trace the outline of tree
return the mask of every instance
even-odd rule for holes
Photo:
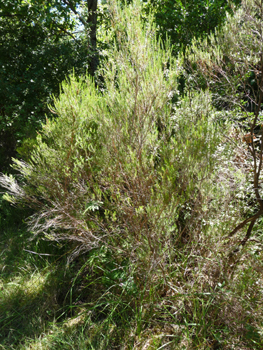
[[[158,32],[164,40],[168,34],[171,40],[171,42],[174,46],[175,53],[177,53],[181,50],[185,50],[187,46],[191,44],[192,39],[195,37],[199,38],[204,37],[215,30],[215,28],[223,24],[227,12],[231,11],[231,7],[228,0],[158,0],[150,0],[146,6],[149,8],[154,8],[155,20],[158,26]],[[231,3],[239,4],[241,0],[236,0]]]
[[[85,18],[85,8],[79,6],[78,1],[39,1],[35,0],[22,2],[18,0],[10,0],[1,3],[0,8],[0,138],[1,149],[0,154],[1,161],[0,166],[1,170],[7,169],[12,157],[16,155],[16,148],[25,155],[33,141],[22,141],[35,135],[37,129],[41,128],[41,124],[45,119],[45,115],[51,116],[47,104],[51,102],[52,94],[58,95],[60,84],[74,68],[76,76],[84,74],[88,68],[93,75],[97,65],[96,42],[96,3],[89,1],[88,13]],[[80,22],[86,26],[80,27]]]
[[[91,48],[93,52],[92,58],[90,64],[90,69],[89,71],[91,75],[94,75],[97,68],[98,63],[97,46],[97,20],[98,0],[86,0],[86,4],[83,2],[76,0],[62,0],[63,4],[61,8],[60,2],[55,1],[55,7],[59,6],[60,9],[64,9],[64,5],[68,11],[72,11],[72,12],[80,23],[81,23],[89,37],[90,43]],[[82,6],[82,10],[79,9],[80,4]]]

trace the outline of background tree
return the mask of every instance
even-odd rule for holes
[[[7,168],[12,156],[16,155],[16,149],[20,146],[20,153],[26,154],[31,141],[24,142],[22,149],[21,147],[22,141],[35,135],[35,131],[41,127],[41,123],[45,120],[45,115],[51,115],[47,105],[51,100],[52,94],[58,95],[60,84],[74,68],[76,75],[84,75],[87,69],[93,74],[97,64],[96,43],[96,2],[89,1],[87,9],[78,1],[30,1],[22,2],[18,0],[12,0],[0,3],[0,142],[1,146],[0,157],[0,167],[2,171]]]
[[[203,37],[214,31],[216,27],[222,25],[224,21],[227,12],[231,11],[231,4],[240,4],[241,0],[237,0],[229,2],[228,0],[149,0],[145,6],[149,9],[154,8],[155,20],[158,27],[158,32],[164,40],[168,36],[174,46],[174,52],[177,53],[181,50],[184,50],[191,42],[194,37]]]

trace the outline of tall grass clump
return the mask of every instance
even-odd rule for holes
[[[237,220],[242,206],[236,194],[240,185],[246,183],[246,176],[239,171],[225,136],[229,131],[229,126],[223,118],[224,112],[215,110],[210,91],[195,92],[190,89],[183,99],[177,90],[177,80],[182,71],[181,61],[172,56],[169,42],[164,43],[157,39],[152,16],[146,24],[142,19],[141,1],[136,1],[128,6],[121,6],[113,0],[108,4],[112,27],[109,36],[110,46],[100,67],[100,82],[96,82],[89,76],[78,78],[74,76],[62,84],[60,96],[51,108],[56,118],[47,120],[39,134],[27,162],[15,159],[13,166],[19,175],[0,177],[0,183],[6,190],[5,198],[13,204],[28,206],[35,211],[28,219],[29,229],[33,234],[54,241],[65,242],[70,246],[69,261],[87,251],[88,258],[80,273],[87,276],[85,282],[93,312],[89,322],[98,322],[114,335],[116,341],[124,336],[127,348],[164,348],[166,343],[173,348],[208,348],[209,344],[224,345],[227,333],[235,334],[234,327],[243,332],[242,326],[251,310],[244,302],[239,276],[246,280],[249,272],[242,266],[233,278],[237,262],[232,264],[228,254],[230,248],[224,239],[225,232],[231,229]],[[118,333],[123,324],[133,328]],[[246,287],[251,290],[251,284],[258,279],[254,276]],[[87,337],[96,338],[90,326]],[[241,312],[240,324],[232,326]],[[97,296],[97,304],[91,298]],[[107,338],[107,347],[112,346]]]

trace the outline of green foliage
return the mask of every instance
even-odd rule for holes
[[[59,92],[59,84],[74,70],[77,75],[85,74],[90,62],[91,53],[88,36],[72,35],[75,24],[69,7],[64,6],[58,1],[51,2],[41,1],[24,2],[13,0],[1,3],[0,8],[0,130],[1,147],[0,156],[1,161],[0,166],[2,171],[7,169],[12,157],[16,155],[15,149],[22,146],[23,140],[35,136],[36,130],[40,128],[46,114],[50,117],[52,116],[46,104],[51,102],[52,95],[58,96]]]
[[[193,75],[200,76],[204,78],[206,86],[214,93],[214,99],[224,107],[237,108],[234,113],[255,112],[251,105],[257,104],[258,97],[257,92],[259,83],[258,76],[260,73],[260,61],[261,55],[258,51],[258,45],[260,45],[260,37],[253,34],[256,32],[260,33],[261,27],[261,22],[257,17],[260,11],[262,5],[252,0],[253,1],[243,1],[241,7],[237,10],[233,16],[228,15],[225,25],[220,29],[203,40],[198,39],[194,40],[192,45],[187,52],[188,56],[188,61],[193,67],[191,78],[194,82]],[[248,119],[250,115],[246,115]]]
[[[243,139],[243,145],[239,147],[238,156],[244,158],[239,167],[250,169],[248,173],[247,195],[251,198],[252,191],[254,199],[254,213],[238,225],[229,233],[229,237],[233,236],[249,223],[246,235],[241,242],[243,246],[251,236],[253,227],[256,221],[263,213],[263,205],[261,191],[261,183],[262,155],[263,149],[260,145],[262,144],[262,105],[263,101],[262,78],[263,69],[262,54],[257,48],[261,46],[262,38],[262,3],[252,0],[242,1],[241,6],[232,17],[228,16],[226,23],[221,29],[210,35],[207,39],[194,41],[193,46],[188,53],[188,61],[195,72],[190,77],[191,84],[196,87],[209,87],[212,91],[214,103],[218,108],[231,110],[232,119],[245,135],[239,136],[237,130],[235,139]]]
[[[205,181],[216,164],[215,153],[220,140],[213,112],[206,105],[210,104],[208,93],[190,97],[174,109],[172,98],[177,94],[176,81],[180,71],[180,62],[173,59],[168,43],[164,46],[156,37],[152,17],[147,24],[142,24],[140,5],[137,4],[122,10],[113,2],[110,8],[112,25],[116,39],[101,70],[104,81],[103,91],[98,88],[90,77],[79,81],[74,76],[69,83],[63,83],[61,97],[55,100],[52,111],[58,115],[57,119],[47,121],[37,139],[37,145],[32,152],[28,164],[15,159],[14,168],[22,174],[23,180],[21,188],[12,177],[2,176],[2,183],[9,189],[10,195],[5,197],[15,203],[25,203],[37,211],[31,218],[31,230],[36,233],[44,232],[45,236],[54,239],[72,240],[78,243],[74,254],[106,243],[130,252],[128,256],[146,270],[163,255],[163,251],[174,245],[171,233],[174,229],[180,235],[176,222],[179,206],[189,203],[189,216],[195,206],[202,205],[202,193],[205,189]]]
[[[193,38],[197,38],[204,37],[215,30],[219,26],[223,24],[227,12],[232,12],[231,3],[240,4],[240,0],[230,2],[226,0],[176,0],[151,0],[146,4],[146,8],[154,8],[155,20],[158,26],[158,32],[164,40],[168,36],[174,46],[175,53],[179,53],[182,49],[184,51],[191,42]]]

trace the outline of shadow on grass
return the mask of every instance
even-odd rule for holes
[[[72,278],[72,272],[69,270],[65,271],[66,257],[62,255],[66,251],[50,242],[35,239],[31,240],[32,234],[26,230],[26,225],[22,222],[28,213],[22,212],[16,209],[7,208],[1,203],[0,214],[0,326],[0,345],[7,349],[11,349],[29,337],[37,337],[49,328],[49,323],[58,315],[62,308],[65,308],[65,301],[70,285]]]
[[[27,230],[19,213],[10,211],[4,218],[0,218],[0,348],[6,350],[16,349],[23,350],[33,349],[60,350],[75,349],[79,350],[120,349],[124,341],[128,349],[135,349],[135,342],[148,345],[156,329],[156,349],[161,346],[161,334],[166,325],[171,323],[178,327],[182,325],[177,317],[171,318],[171,312],[160,306],[159,312],[154,304],[150,313],[151,302],[144,299],[136,310],[137,291],[133,283],[122,283],[130,280],[125,268],[128,262],[124,263],[119,270],[115,268],[114,259],[106,255],[89,269],[86,264],[89,255],[80,257],[66,269],[66,260],[69,249],[67,246],[61,247],[51,242],[40,240],[29,240],[33,237]],[[219,310],[226,305],[230,316],[235,314],[237,306],[251,315],[261,312],[261,301],[253,291],[261,276],[254,271],[262,271],[262,259],[258,257],[258,263],[253,262],[251,255],[239,275],[243,277],[239,282],[240,286],[229,285],[226,295],[222,294],[222,298],[207,300],[193,294],[194,310],[186,309],[183,319],[188,321],[183,326],[182,336],[170,329],[168,333],[172,332],[171,343],[175,350],[180,348],[180,339],[188,339],[190,345],[189,349],[197,349],[203,347],[213,350],[226,349],[230,338],[240,341],[239,345],[233,345],[232,349],[263,349],[262,333],[254,324],[253,318],[237,315],[236,319],[242,318],[242,332],[238,335],[234,335],[235,327],[227,329],[226,325],[232,322],[224,322],[228,314],[219,316],[215,309]],[[167,301],[176,309],[178,306],[177,297],[173,300],[170,296]],[[161,306],[166,301],[164,297],[158,301]],[[206,293],[203,298],[211,298]]]
[[[125,310],[125,306],[120,299],[116,298],[105,299],[100,301],[100,310],[91,302],[78,304],[78,300],[82,297],[88,299],[88,292],[78,294],[78,286],[75,285],[71,295],[72,272],[64,275],[60,266],[56,271],[45,273],[37,272],[28,279],[24,278],[16,283],[15,279],[3,286],[0,295],[0,345],[5,349],[26,349],[25,344],[30,344],[30,350],[37,339],[45,349],[99,349],[118,348],[126,331],[130,326],[131,310]]]
[[[1,283],[0,298],[0,344],[5,345],[13,346],[24,341],[28,337],[37,337],[49,328],[49,324],[63,312],[65,313],[65,300],[70,284],[71,278],[70,274],[63,275],[61,263],[58,267],[32,271],[28,270],[21,273],[8,282]]]
[[[86,255],[71,264],[70,268],[66,269],[66,261],[68,248],[55,245],[51,242],[40,240],[29,240],[33,237],[27,230],[23,223],[15,224],[5,225],[0,232],[0,347],[6,350],[17,349],[37,349],[43,345],[45,349],[73,349],[92,349],[107,348],[109,342],[116,345],[121,343],[121,338],[128,325],[125,309],[124,305],[120,299],[110,292],[106,299],[101,297],[109,287],[99,282],[93,282],[87,287],[86,274],[88,273],[85,269],[81,275],[77,273],[85,263]],[[81,324],[75,324],[74,320],[79,317],[80,309],[83,316]],[[125,327],[115,326],[118,322],[126,325]],[[127,314],[131,314],[130,309]]]

